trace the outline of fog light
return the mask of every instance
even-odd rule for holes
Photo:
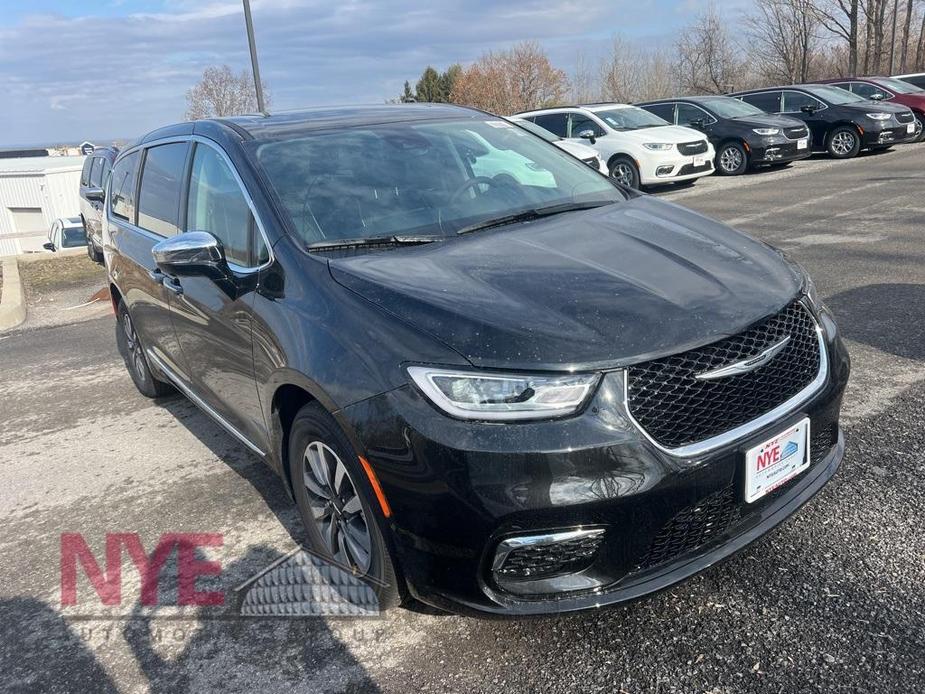
[[[674,166],[661,166],[656,169],[656,177],[665,177],[670,176],[674,169]]]

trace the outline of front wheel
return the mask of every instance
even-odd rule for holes
[[[295,417],[289,435],[289,469],[294,495],[306,532],[307,545],[310,550],[333,561],[343,569],[361,578],[366,578],[378,601],[378,610],[383,611],[400,603],[400,597],[394,564],[381,530],[375,506],[375,493],[362,465],[346,437],[334,419],[317,404],[309,404],[302,408]]]
[[[718,172],[722,175],[730,176],[743,174],[746,170],[748,166],[748,158],[744,148],[741,144],[733,142],[722,145],[719,150],[716,157],[716,167]]]
[[[840,159],[854,158],[860,150],[860,138],[855,128],[848,126],[840,126],[832,131],[829,136],[827,144],[827,151],[833,158]]]
[[[640,185],[640,175],[636,164],[628,157],[622,156],[618,156],[611,161],[609,169],[610,177],[616,182],[628,188],[639,189]]]
[[[925,140],[925,115],[916,113],[915,118],[915,136],[912,142],[917,143]]]

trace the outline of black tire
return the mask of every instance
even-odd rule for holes
[[[92,239],[88,238],[87,249],[88,257],[94,262],[102,265],[104,262],[102,251],[97,249],[95,244]]]
[[[861,148],[861,144],[860,137],[856,129],[852,126],[839,126],[830,132],[826,142],[826,148],[830,156],[837,159],[848,159],[857,156]]]
[[[639,171],[635,163],[630,157],[619,155],[610,160],[608,168],[610,177],[615,181],[622,184],[627,187],[635,189],[640,189],[640,176]]]
[[[150,369],[142,346],[135,330],[134,324],[124,302],[120,300],[117,313],[116,337],[118,350],[122,356],[131,377],[136,387],[142,395],[151,398],[161,397],[173,393],[174,389],[171,385],[154,377]]]
[[[741,143],[733,142],[729,142],[722,144],[716,154],[716,172],[725,176],[730,176],[741,175],[748,169],[749,163],[748,155]]]
[[[376,594],[379,611],[383,612],[401,603],[401,594],[393,560],[382,531],[385,520],[371,484],[348,440],[334,419],[317,403],[305,405],[295,416],[289,435],[288,461],[294,496],[306,531],[306,545],[310,550],[343,566],[350,566],[354,575],[364,579]],[[315,520],[323,499],[309,488],[309,480],[316,483],[309,460],[309,447],[325,446],[323,456],[335,465],[336,461],[342,463],[346,471],[338,491],[337,511]],[[366,567],[350,555],[347,542],[342,543],[338,552],[334,553],[322,534],[325,529],[325,518],[333,519],[326,527],[336,526],[335,534],[338,540],[345,538],[358,528],[367,530],[370,549]],[[353,499],[354,493],[362,509],[357,513],[348,512],[349,500]],[[345,526],[350,526],[351,532],[344,530]]]

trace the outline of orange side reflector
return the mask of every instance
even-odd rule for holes
[[[863,136],[864,132],[864,131],[863,127],[859,126],[857,126],[859,130],[861,135]]]
[[[367,460],[363,456],[358,456],[361,464],[368,478],[377,498],[384,516],[388,519],[391,515],[391,510],[377,477],[374,471]]]
[[[748,143],[747,142],[743,142],[744,147],[746,151],[746,152],[750,152],[750,147]]]

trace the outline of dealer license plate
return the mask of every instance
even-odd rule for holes
[[[915,131],[915,124],[913,123],[909,123],[911,124],[907,124],[907,133],[912,135]]]
[[[747,451],[745,458],[745,501],[749,503],[754,502],[795,477],[808,468],[810,464],[809,436],[810,428],[810,420],[806,418],[765,442]]]
[[[803,150],[808,148],[808,140],[809,139],[805,138],[797,141],[797,149],[799,150]]]
[[[705,165],[706,161],[704,157],[694,157],[693,160],[693,166],[696,167],[701,167]]]

